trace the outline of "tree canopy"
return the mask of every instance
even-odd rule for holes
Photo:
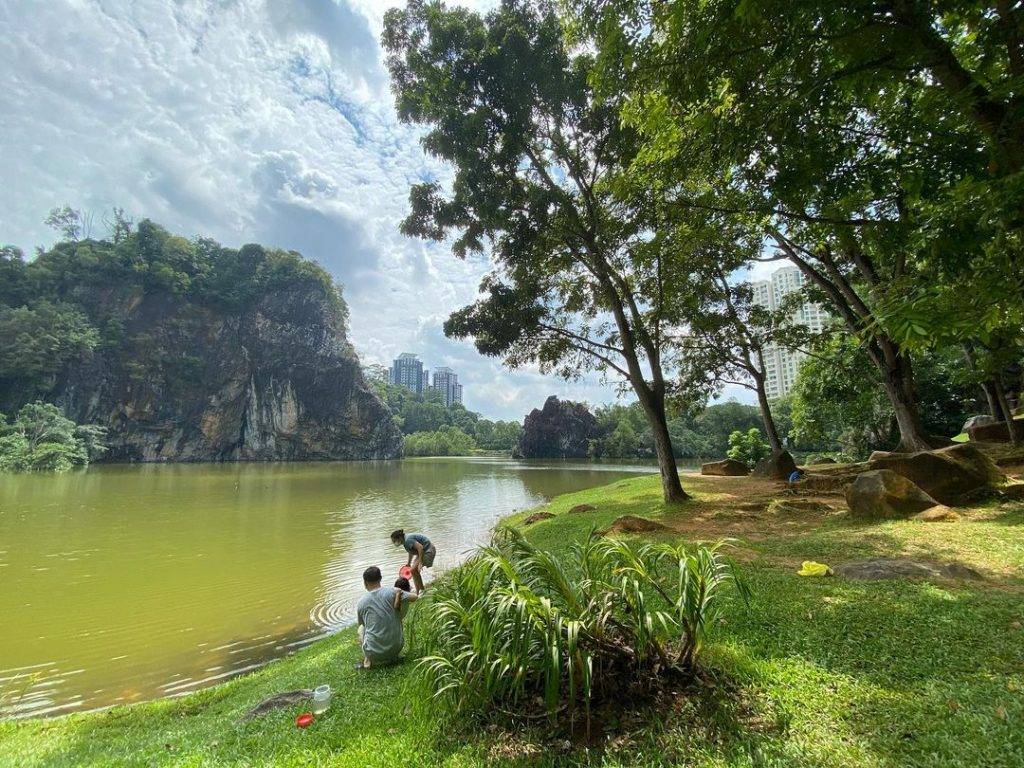
[[[447,191],[432,181],[414,186],[410,193],[411,212],[401,228],[406,234],[438,240],[454,234],[453,250],[458,257],[488,249],[494,262],[477,302],[454,313],[444,327],[449,336],[473,337],[481,353],[502,357],[510,367],[536,362],[543,369],[571,378],[586,370],[601,370],[632,387],[653,427],[666,500],[683,499],[665,418],[663,283],[672,277],[663,267],[662,250],[650,238],[652,210],[615,194],[614,179],[633,162],[638,147],[636,133],[622,124],[618,101],[598,96],[590,84],[593,57],[567,47],[561,20],[550,4],[508,0],[484,16],[434,0],[412,0],[406,8],[387,11],[383,38],[400,120],[427,126],[423,148],[454,167],[454,181]]]

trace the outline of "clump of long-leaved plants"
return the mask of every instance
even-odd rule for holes
[[[422,626],[423,657],[419,661],[423,681],[436,698],[456,710],[499,711],[521,714],[540,700],[552,722],[567,718],[570,724],[583,720],[589,733],[591,708],[595,699],[616,696],[638,683],[646,684],[664,675],[692,675],[709,630],[719,613],[725,586],[732,584],[746,601],[748,589],[722,554],[722,545],[692,546],[652,543],[633,544],[593,535],[560,558],[532,544],[513,528],[500,528],[490,544],[438,583]]]

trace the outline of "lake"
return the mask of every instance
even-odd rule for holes
[[[473,545],[482,542],[497,519],[560,494],[612,482],[627,475],[655,471],[651,466],[562,462],[525,462],[499,458],[449,458],[382,462],[162,465],[105,465],[62,475],[0,475],[0,715],[19,716],[58,714],[187,693],[255,668],[352,623],[364,568],[376,564],[390,580],[405,561],[405,551],[391,545],[388,534],[396,527],[427,533],[438,547],[436,570],[456,564]]]

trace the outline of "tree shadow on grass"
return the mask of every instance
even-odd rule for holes
[[[978,585],[898,580],[859,583],[840,579],[805,580],[765,568],[756,579],[751,609],[730,611],[728,634],[749,680],[767,692],[800,730],[814,729],[815,718],[842,734],[842,739],[867,753],[891,758],[898,764],[945,765],[991,765],[994,752],[1003,760],[1024,759],[1024,732],[1014,725],[1024,716],[1024,701],[1005,687],[1024,670],[1023,634],[1013,624],[1021,618],[1020,596]]]
[[[990,518],[989,521],[998,524],[1012,526],[1024,525],[1024,503],[1017,502],[1011,507],[1002,510],[997,514]]]

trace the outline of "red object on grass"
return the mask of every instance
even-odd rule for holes
[[[314,720],[314,716],[311,712],[306,712],[299,715],[296,719],[296,726],[300,728],[305,728],[312,724]]]
[[[402,566],[399,571],[399,576],[403,578],[409,579],[412,575],[412,571],[411,567],[407,566]]]

